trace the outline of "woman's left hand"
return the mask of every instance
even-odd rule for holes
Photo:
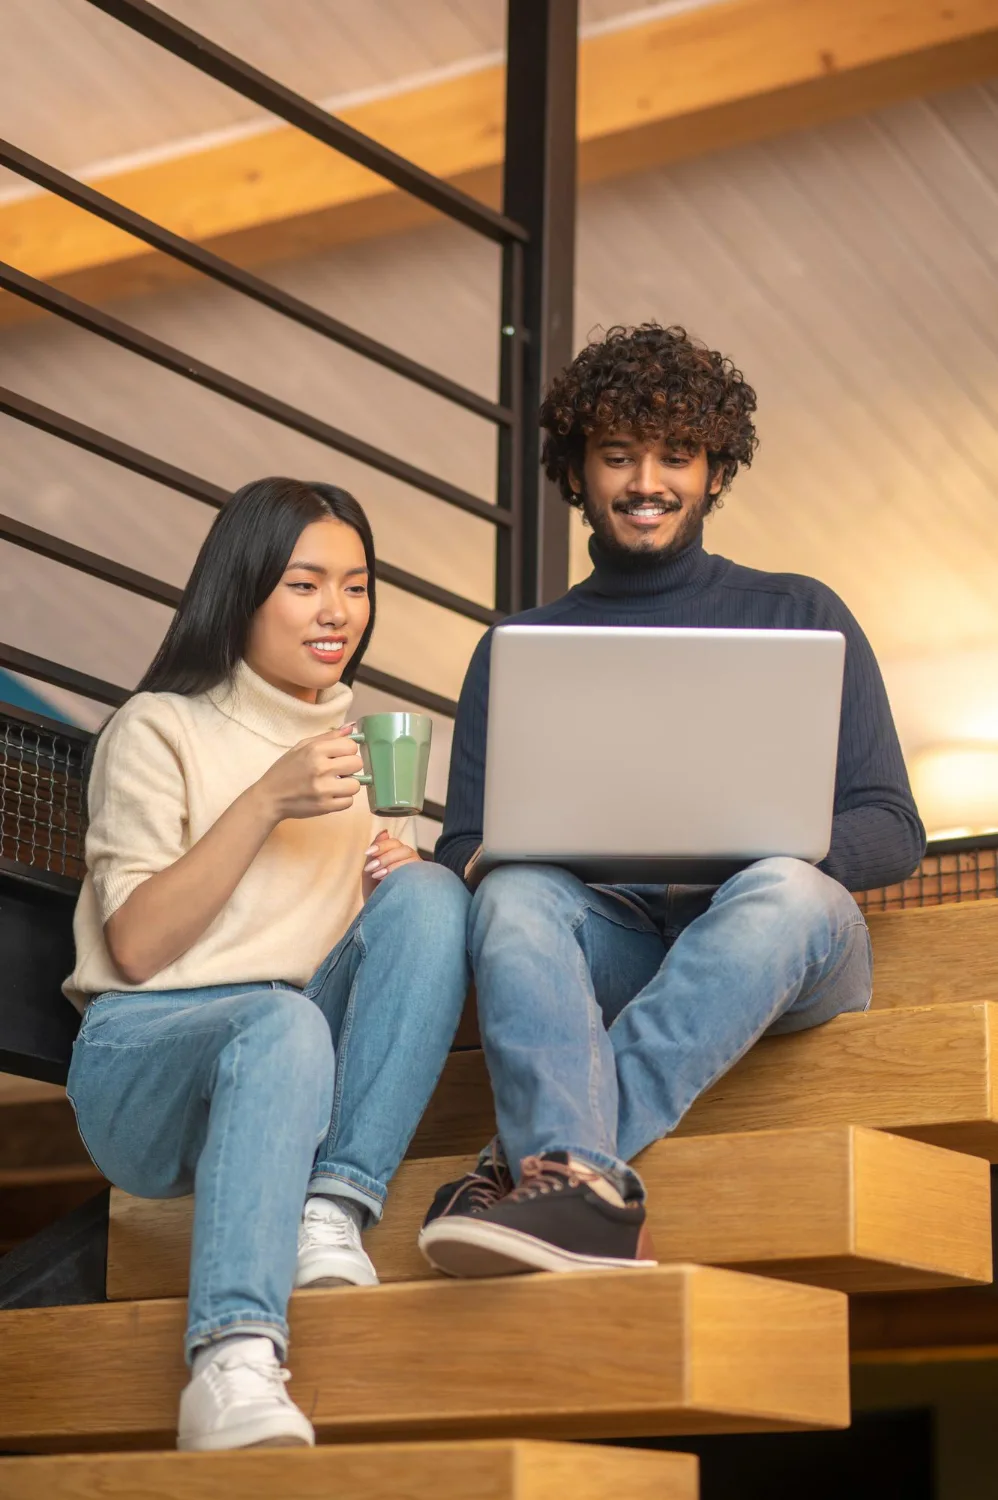
[[[365,897],[371,894],[387,875],[404,864],[422,861],[416,850],[389,835],[386,831],[382,831],[368,850],[363,875]]]

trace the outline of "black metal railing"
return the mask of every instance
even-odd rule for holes
[[[499,212],[358,132],[145,0],[88,0],[96,7],[140,35],[468,229],[501,245],[502,303],[497,338],[499,400],[493,400],[410,358],[206,248],[170,231],[9,142],[0,141],[0,165],[159,252],[496,427],[499,439],[495,500],[475,495],[189,354],[11,265],[0,262],[0,290],[274,422],[492,525],[495,533],[494,602],[483,605],[388,562],[378,564],[378,580],[484,626],[560,592],[567,582],[567,512],[539,480],[536,413],[542,383],[570,357],[575,175],[576,0],[508,0],[505,211]],[[4,706],[3,867],[29,870],[33,879],[75,882],[80,866],[79,768],[87,734]],[[0,412],[215,509],[225,504],[229,493],[215,483],[11,390],[0,388]],[[13,518],[0,515],[0,539],[169,608],[177,606],[181,589]],[[0,666],[110,706],[122,703],[129,689],[0,642]],[[449,697],[364,664],[356,681],[443,716],[453,717],[457,706]],[[439,819],[443,808],[430,803],[425,815]]]

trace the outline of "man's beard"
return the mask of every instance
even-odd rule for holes
[[[635,571],[651,570],[682,551],[698,536],[712,500],[706,489],[698,502],[685,512],[672,539],[663,546],[657,546],[653,538],[638,538],[633,546],[622,543],[614,533],[609,515],[592,504],[583,480],[580,493],[584,518],[588,522],[601,549],[621,567]]]

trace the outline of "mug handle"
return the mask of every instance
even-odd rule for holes
[[[364,773],[359,773],[353,777],[360,785],[364,786],[371,785],[373,781],[372,776]],[[355,731],[346,737],[358,743],[366,743],[366,737],[361,731]]]

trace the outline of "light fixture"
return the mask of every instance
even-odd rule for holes
[[[954,743],[928,747],[916,753],[909,767],[913,793],[929,838],[961,837],[998,831],[998,743],[984,743]]]

